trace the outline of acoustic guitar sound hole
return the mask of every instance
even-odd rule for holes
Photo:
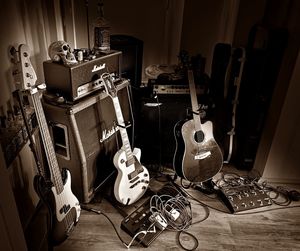
[[[195,140],[197,143],[201,143],[204,139],[204,135],[203,131],[197,131],[194,136]]]

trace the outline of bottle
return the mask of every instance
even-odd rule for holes
[[[106,52],[110,51],[110,25],[108,21],[104,18],[103,4],[103,0],[98,1],[98,17],[95,22],[94,25],[94,48],[95,50],[99,50],[102,52]]]

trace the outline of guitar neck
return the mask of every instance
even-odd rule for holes
[[[38,90],[35,88],[31,95],[39,127],[41,136],[45,151],[45,153],[49,167],[51,175],[51,180],[56,188],[58,194],[62,192],[63,190],[63,182],[61,176],[59,167],[51,138],[46,120],[43,109]]]
[[[121,137],[123,146],[125,151],[128,163],[130,164],[134,163],[134,159],[130,144],[130,143],[125,125],[124,119],[123,117],[121,108],[118,97],[116,96],[114,97],[112,97],[113,103],[115,110],[118,124]]]
[[[193,72],[192,70],[188,70],[188,77],[189,85],[191,100],[193,115],[193,119],[195,123],[196,131],[202,130],[201,129],[201,121],[198,109],[199,109],[198,101],[197,98],[195,85],[194,80]]]

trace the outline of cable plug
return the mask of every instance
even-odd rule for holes
[[[155,222],[155,226],[161,230],[163,231],[167,226],[168,225],[166,220],[160,213],[156,212],[154,214],[150,215],[149,220],[151,222]]]
[[[88,211],[90,211],[98,214],[102,214],[102,212],[101,211],[87,206],[82,204],[80,204],[81,209]]]
[[[170,210],[172,211],[167,212],[168,216],[174,221],[175,221],[179,218],[180,214],[177,210],[173,208],[173,209]]]

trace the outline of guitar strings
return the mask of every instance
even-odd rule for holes
[[[56,183],[59,187],[60,196],[58,197],[60,206],[61,205],[64,205],[64,202],[67,201],[65,197],[65,193],[63,193],[64,187],[63,182],[58,164],[55,154],[52,141],[51,141],[47,125],[46,120],[44,113],[42,109],[41,101],[39,97],[39,95],[37,95],[37,102],[39,102],[40,106],[40,116],[44,118],[40,121],[44,121],[45,123],[44,128],[45,137],[47,133],[48,138],[49,136],[48,147],[48,152],[50,152],[53,154],[51,155],[53,163],[56,165],[54,178]],[[71,226],[71,225],[73,221],[71,215],[68,213],[71,208],[66,212],[66,217],[63,218],[64,225],[66,230],[68,230],[69,226]],[[60,173],[55,173],[58,171]],[[52,168],[51,169],[53,172]],[[53,155],[54,153],[54,157]],[[59,178],[60,176],[60,180]]]
[[[189,83],[190,93],[192,100],[192,110],[191,110],[193,117],[194,136],[194,139],[196,142],[198,150],[198,154],[200,152],[201,148],[199,142],[196,125],[195,120],[196,120],[196,116],[199,116],[199,125],[202,132],[201,125],[201,118],[199,110],[199,105],[197,101],[197,93],[195,87],[193,72],[191,69],[189,72],[188,70],[188,75]],[[193,108],[196,108],[196,104],[198,107],[197,111],[194,111]],[[196,136],[196,140],[195,138]]]
[[[40,128],[40,132],[42,136],[43,140],[43,144],[45,149],[46,155],[48,162],[50,173],[52,177],[52,182],[54,183],[54,187],[57,183],[56,176],[54,173],[54,171],[51,167],[51,156],[48,154],[50,149],[49,150],[49,145],[46,141],[46,137],[45,126],[42,121],[43,121],[42,112],[40,106],[39,94],[38,92],[32,95],[34,106],[35,106],[37,115],[41,124]],[[65,221],[64,223],[66,224]],[[65,226],[66,228],[66,225]]]
[[[54,170],[52,169],[51,164],[54,160],[53,156],[49,156],[50,150],[52,150],[54,150],[52,145],[52,149],[50,143],[53,144],[51,143],[53,142],[46,142],[47,130],[45,126],[49,127],[48,126],[48,125],[42,123],[44,122],[45,123],[46,120],[43,112],[41,106],[42,106],[38,90],[36,93],[32,95],[33,104],[34,104],[37,115],[41,124],[40,131],[43,138],[43,144],[45,148],[47,160],[50,167],[50,172],[52,175],[53,181],[56,186],[54,187],[57,187],[59,183],[58,181],[58,177]],[[71,223],[70,215],[66,213],[66,217],[63,218],[63,224],[67,230]],[[63,201],[60,195],[58,198],[57,198],[59,202],[58,204],[63,205]],[[64,186],[62,180],[60,185]],[[63,189],[63,187],[60,188]],[[58,193],[58,191],[55,192]],[[56,207],[58,206],[57,204]]]

